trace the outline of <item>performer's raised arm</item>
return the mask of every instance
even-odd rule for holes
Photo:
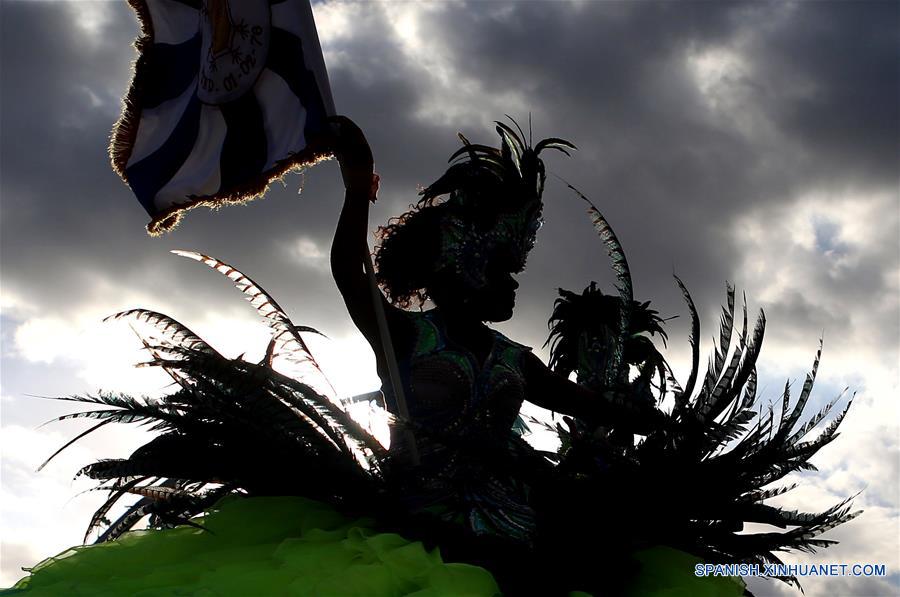
[[[523,359],[522,367],[527,386],[526,400],[543,408],[589,421],[598,422],[606,426],[621,426],[635,433],[646,434],[659,428],[666,420],[665,414],[650,405],[632,400],[613,391],[607,392],[597,392],[575,383],[552,371],[534,353],[528,353]]]
[[[373,346],[377,346],[378,338],[377,323],[374,308],[372,291],[364,270],[364,261],[367,253],[368,217],[369,204],[377,199],[378,177],[373,173],[374,162],[369,145],[361,129],[347,117],[335,117],[333,121],[336,135],[335,152],[340,164],[345,187],[345,200],[334,237],[331,252],[331,268],[335,281],[355,324]]]

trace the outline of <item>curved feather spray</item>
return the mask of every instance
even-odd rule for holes
[[[828,415],[838,396],[802,426],[797,425],[811,393],[821,355],[821,342],[796,404],[791,409],[789,385],[782,394],[780,417],[770,409],[757,411],[757,364],[766,327],[765,313],[761,311],[752,332],[748,334],[747,302],[744,297],[740,332],[735,329],[735,288],[727,283],[719,331],[706,373],[701,377],[699,369],[700,325],[696,307],[683,281],[674,276],[690,311],[691,371],[682,389],[669,369],[676,404],[671,421],[631,448],[631,441],[613,445],[597,441],[589,426],[570,424],[569,432],[557,427],[562,445],[558,463],[587,479],[604,473],[594,470],[598,463],[623,462],[618,480],[622,487],[635,486],[643,489],[631,494],[633,501],[615,502],[620,514],[643,524],[638,533],[660,533],[657,541],[678,546],[711,561],[739,561],[763,564],[781,562],[774,552],[797,550],[811,552],[836,542],[817,538],[823,533],[858,516],[860,511],[850,512],[852,496],[817,514],[776,508],[762,502],[792,490],[795,484],[772,488],[766,487],[794,471],[816,469],[808,459],[837,436],[836,432],[853,399],[816,439],[800,441]],[[570,341],[580,321],[592,316],[572,307],[579,296],[561,289],[551,320],[552,355],[563,369],[583,358],[608,358],[604,355],[573,355],[586,347]],[[630,275],[620,244],[590,201],[592,219],[617,269],[620,297],[630,290]],[[666,510],[654,517],[653,506],[640,495],[667,484],[677,485],[680,491],[668,494]],[[763,523],[790,530],[770,533],[741,533],[744,523]],[[800,588],[796,577],[778,578]],[[658,519],[659,527],[655,532],[653,521]],[[583,195],[567,183],[583,200]],[[603,317],[599,311],[592,318]]]
[[[307,332],[323,335],[316,329],[305,326],[295,326],[280,305],[260,286],[247,276],[229,264],[216,258],[197,252],[181,250],[171,250],[173,254],[201,262],[229,278],[238,290],[242,292],[268,325],[274,330],[273,341],[277,350],[290,361],[297,363],[310,363],[326,382],[336,397],[337,393],[299,332]]]

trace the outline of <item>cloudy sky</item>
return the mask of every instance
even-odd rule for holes
[[[709,348],[726,279],[747,293],[751,312],[764,308],[769,324],[760,365],[762,397],[774,400],[786,378],[800,384],[822,335],[826,346],[810,412],[848,388],[857,395],[840,438],[813,459],[821,471],[804,475],[782,502],[800,509],[824,508],[862,489],[856,503],[866,514],[827,535],[842,544],[814,556],[788,555],[788,562],[886,563],[889,578],[808,579],[807,595],[889,595],[900,591],[898,354],[900,277],[898,158],[900,154],[900,4],[894,2],[660,3],[656,2],[442,2],[423,3],[321,2],[313,6],[338,111],[354,118],[368,135],[383,184],[370,218],[373,227],[406,210],[418,190],[441,174],[460,130],[475,142],[496,142],[491,123],[507,114],[534,123],[535,135],[566,137],[580,147],[573,159],[548,155],[548,167],[593,198],[617,231],[630,260],[637,299],[650,300],[663,315],[686,314],[671,273],[686,281],[699,307]],[[100,496],[72,477],[77,468],[99,457],[124,456],[146,438],[138,429],[110,429],[82,442],[39,474],[34,471],[53,450],[84,427],[74,422],[37,426],[71,408],[34,396],[57,396],[105,389],[158,394],[166,380],[129,365],[142,357],[126,325],[100,323],[107,314],[133,307],[157,308],[187,324],[228,354],[262,355],[268,331],[225,278],[167,251],[179,248],[208,252],[239,267],[272,293],[298,323],[315,326],[332,338],[316,345],[340,393],[353,394],[377,388],[372,356],[347,317],[326,265],[342,194],[336,164],[320,165],[245,207],[194,211],[170,235],[152,239],[143,232],[148,216],[109,167],[105,148],[129,79],[137,21],[125,2],[3,0],[0,27],[0,176],[2,243],[2,478],[0,482],[1,587],[20,577],[20,568],[77,543]],[[611,288],[611,273],[580,202],[552,179],[545,194],[545,223],[521,283],[516,316],[500,328],[515,340],[539,348],[546,338],[546,324],[557,287],[579,290],[592,279]],[[683,317],[670,323],[670,358],[677,371],[686,371],[687,323]],[[789,594],[776,583],[753,581],[757,595]]]

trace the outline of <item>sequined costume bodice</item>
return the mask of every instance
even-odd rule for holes
[[[512,431],[525,396],[525,384],[521,369],[522,356],[531,350],[510,340],[494,330],[492,344],[486,359],[482,362],[469,350],[451,341],[448,337],[444,321],[437,309],[424,312],[407,314],[412,332],[410,341],[399,362],[411,416],[415,422],[427,428],[458,435],[504,438]]]
[[[529,543],[534,529],[533,513],[527,502],[527,488],[519,470],[533,466],[523,464],[534,451],[519,437],[518,414],[525,397],[525,380],[521,368],[523,357],[531,350],[494,331],[490,351],[482,363],[470,350],[450,340],[441,313],[437,309],[419,313],[404,313],[405,329],[398,347],[398,362],[411,419],[416,425],[415,442],[420,459],[419,480],[406,497],[412,507],[442,511],[441,517],[462,524],[476,534],[494,534]],[[405,442],[403,433],[392,433],[392,446]]]

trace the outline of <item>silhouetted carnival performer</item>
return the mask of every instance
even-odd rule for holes
[[[392,427],[392,460],[408,466],[410,443],[421,461],[416,467],[401,466],[399,477],[410,483],[405,498],[414,511],[440,510],[440,517],[480,537],[515,541],[506,550],[534,546],[539,532],[530,494],[549,481],[547,462],[522,440],[519,413],[524,400],[584,420],[647,433],[661,418],[652,401],[632,400],[608,387],[587,388],[551,371],[528,349],[484,325],[511,319],[518,285],[513,276],[523,270],[541,223],[545,169],[539,153],[552,148],[566,153],[575,147],[562,139],[546,139],[529,148],[515,130],[498,122],[501,148],[470,144],[462,135],[463,147],[451,157],[451,169],[422,192],[417,206],[380,229],[381,240],[375,254],[378,282],[388,296],[379,297],[399,365],[409,418]],[[348,191],[332,247],[332,270],[353,320],[375,350],[382,378],[387,381],[385,357],[365,268],[368,206],[376,197],[377,185],[371,153],[361,131],[351,121],[340,119],[337,152]],[[400,413],[388,383],[384,384],[389,411]],[[506,559],[517,569],[523,562],[507,555],[487,558],[496,564]],[[434,306],[422,312],[427,300]]]
[[[667,339],[659,313],[634,298],[628,262],[612,229],[592,203],[588,211],[614,269],[616,293],[605,295],[593,281],[580,293],[561,290],[550,320],[550,365],[485,324],[512,317],[517,282],[541,223],[545,149],[571,150],[570,143],[555,138],[529,146],[521,133],[499,122],[500,148],[464,142],[446,173],[424,190],[417,206],[382,227],[372,270],[366,243],[368,206],[378,191],[372,156],[362,132],[347,118],[336,118],[331,144],[340,161],[347,193],[332,248],[332,268],[351,317],[375,350],[391,425],[391,447],[386,448],[313,382],[322,373],[303,336],[317,330],[294,324],[272,296],[236,268],[205,254],[177,251],[226,275],[274,330],[264,359],[258,363],[224,357],[187,327],[164,314],[136,308],[113,316],[147,323],[153,331],[143,340],[153,366],[162,368],[175,382],[175,392],[159,400],[112,394],[67,398],[92,405],[90,410],[59,418],[92,418],[99,422],[75,439],[111,422],[148,424],[158,435],[127,458],[100,460],[78,472],[98,481],[109,497],[89,522],[85,539],[102,528],[96,545],[71,550],[38,564],[15,588],[31,595],[86,594],[145,594],[448,595],[547,594],[587,591],[597,595],[741,595],[745,589],[739,578],[694,576],[698,563],[778,564],[777,551],[813,551],[834,542],[817,536],[852,517],[848,499],[819,514],[784,510],[764,502],[792,488],[771,486],[790,472],[813,468],[808,459],[833,439],[846,409],[816,438],[806,438],[836,402],[804,421],[800,419],[813,388],[819,354],[795,402],[786,387],[779,410],[757,411],[756,368],[765,326],[762,313],[750,331],[745,306],[737,328],[734,289],[729,286],[717,345],[705,373],[699,369],[699,321],[690,295],[678,279],[691,315],[691,373],[681,386],[651,338]],[[557,453],[538,451],[523,440],[519,411],[525,400],[563,414],[565,425],[547,426],[561,441]],[[293,378],[272,367],[279,358],[305,365],[308,377]],[[744,533],[744,523],[768,523],[780,531]],[[140,497],[116,518],[111,509],[130,494]],[[128,532],[147,515],[152,531]],[[670,414],[657,409],[666,397],[675,403]]]

